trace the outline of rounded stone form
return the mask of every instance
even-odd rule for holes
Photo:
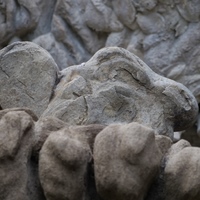
[[[16,42],[6,47],[0,51],[0,104],[3,109],[15,107],[27,107],[34,111],[37,116],[40,116],[47,106],[50,98],[52,94],[52,91],[56,81],[58,69],[56,64],[53,59],[47,51],[35,44],[30,42]]]

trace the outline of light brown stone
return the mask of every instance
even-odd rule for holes
[[[153,130],[137,123],[131,123],[126,125],[111,125],[107,127],[96,136],[94,147],[94,159],[95,177],[97,189],[98,192],[103,199],[118,200],[128,200],[133,199],[142,200],[144,199],[149,188],[159,168],[161,159],[161,153],[155,141],[155,134]]]

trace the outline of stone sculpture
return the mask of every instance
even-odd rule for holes
[[[28,40],[38,44],[45,49],[51,54],[59,68],[62,69],[77,64],[88,61],[98,50],[104,47],[116,46],[124,48],[137,55],[151,68],[157,73],[181,83],[188,87],[196,98],[200,103],[199,90],[199,82],[200,78],[199,73],[199,56],[200,52],[199,47],[199,5],[198,1],[179,0],[175,1],[151,0],[126,0],[122,1],[116,0],[109,1],[95,0],[76,0],[72,1],[66,0],[36,0],[32,1],[2,0],[0,7],[0,48],[17,41],[24,41]],[[194,128],[200,130],[200,124],[198,123]],[[191,142],[198,139],[189,138]],[[191,130],[188,131],[192,134]]]
[[[114,46],[122,47],[136,54],[152,68],[155,72],[177,81],[188,87],[199,101],[199,71],[198,67],[199,59],[199,30],[200,22],[199,5],[198,1],[179,0],[175,1],[151,0],[127,0],[123,1],[115,0],[110,1],[94,0],[76,0],[72,1],[66,0],[46,0],[42,1],[38,0],[25,1],[9,0],[2,0],[0,7],[0,43],[2,47],[15,41],[22,40],[28,40],[33,41],[49,51],[58,65],[60,69],[87,61],[98,50],[103,47]]]
[[[188,89],[181,84],[165,78],[155,73],[143,62],[136,56],[124,49],[111,47],[99,51],[87,62],[83,64],[70,67],[60,72],[62,77],[54,92],[52,99],[47,108],[41,116],[51,116],[56,117],[68,123],[77,125],[98,123],[107,125],[113,123],[129,123],[133,121],[140,123],[153,128],[158,134],[167,135],[173,139],[173,132],[182,129],[186,129],[188,125],[196,120],[198,110],[198,106],[195,99]]]
[[[0,48],[4,48],[0,52],[0,200],[43,200],[64,199],[75,200],[79,199],[94,200],[128,199],[141,200],[199,200],[199,148],[193,147],[186,140],[181,140],[176,143],[173,137],[174,131],[186,131],[182,134],[186,138],[190,138],[192,130],[184,130],[196,121],[198,123],[192,127],[195,137],[196,132],[200,133],[200,114],[197,121],[198,107],[196,103],[200,103],[200,84],[199,62],[200,48],[199,44],[200,34],[200,3],[195,0],[167,0],[72,0],[0,0]],[[31,41],[35,43],[25,42],[13,43],[17,41]],[[166,79],[162,76],[175,80]]]
[[[116,47],[104,48],[97,52],[88,62],[70,67],[59,72],[55,63],[49,54],[36,44],[28,42],[18,42],[8,46],[0,52],[0,76],[6,81],[6,85],[2,83],[0,94],[0,104],[2,108],[0,112],[0,175],[1,179],[0,200],[48,200],[63,199],[75,200],[79,199],[94,200],[128,200],[132,199],[139,200],[158,200],[162,199],[195,200],[199,199],[199,148],[191,146],[187,141],[181,140],[173,145],[173,131],[178,130],[183,130],[195,122],[198,112],[198,107],[196,99],[188,89],[181,84],[156,74],[139,58],[125,49]],[[14,87],[15,80],[21,82],[25,90],[36,102],[29,104],[21,97],[15,103],[13,95],[9,102],[9,89]],[[21,106],[31,107],[37,116],[29,108],[18,108]],[[33,78],[29,73],[30,69],[34,71]],[[33,83],[37,92],[31,91]],[[42,66],[45,70],[40,74]],[[44,99],[39,97],[45,95]]]

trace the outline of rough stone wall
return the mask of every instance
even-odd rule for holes
[[[169,0],[165,1],[161,0],[126,0],[122,1],[118,0],[72,0],[3,0],[0,6],[0,43],[2,47],[16,40],[26,40],[33,41],[49,51],[58,65],[60,69],[87,61],[96,51],[103,47],[114,46],[122,47],[136,54],[150,66],[156,72],[184,84],[192,91],[196,98],[200,101],[200,93],[199,82],[200,78],[199,71],[199,60],[200,48],[199,44],[200,36],[200,24],[199,20],[200,12],[200,5],[199,1],[179,0],[173,1]]]

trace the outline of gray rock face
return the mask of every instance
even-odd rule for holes
[[[38,23],[41,12],[40,11],[40,7],[38,10],[38,1],[36,0],[17,0],[19,1],[13,0],[3,0],[2,2],[1,0],[0,11],[0,36],[1,40],[0,41],[0,45],[5,45],[11,39],[15,36],[22,37],[34,29],[35,29]]]
[[[181,84],[165,78],[155,73],[144,63],[137,57],[124,49],[111,47],[99,51],[87,62],[81,65],[72,66],[61,72],[63,77],[57,86],[52,100],[41,117],[50,116],[56,117],[70,124],[76,124],[76,125],[97,123],[101,124],[124,123],[129,123],[133,121],[140,123],[153,128],[159,134],[166,135],[173,138],[173,131],[184,129],[196,120],[198,107],[195,99],[188,89]]]
[[[177,81],[183,84],[190,89],[200,103],[199,73],[199,60],[200,48],[199,46],[200,6],[199,2],[194,0],[190,1],[182,0],[173,1],[155,0],[126,0],[122,1],[116,0],[109,1],[97,0],[75,0],[71,1],[67,0],[27,0],[8,0],[4,0],[0,6],[0,45],[3,47],[15,41],[26,40],[33,41],[48,50],[58,65],[60,69],[87,61],[92,55],[102,47],[115,46],[123,47],[136,54],[155,71],[160,74]]]
[[[58,73],[57,65],[47,51],[35,44],[30,42],[18,42],[10,45],[0,51],[0,104],[3,109],[15,107],[27,107],[33,110],[37,116],[40,116],[47,106],[52,93],[57,77],[57,71]]]

